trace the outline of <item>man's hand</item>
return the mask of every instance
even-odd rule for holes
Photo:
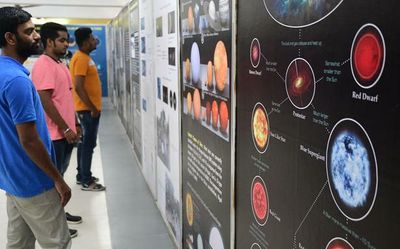
[[[76,129],[78,138],[77,137],[78,140],[82,137],[83,133],[82,134],[82,129],[81,125],[76,125]]]
[[[100,113],[100,111],[96,109],[95,109],[91,111],[91,116],[92,118],[96,118],[99,117]]]
[[[71,144],[77,142],[77,141],[79,138],[77,134],[73,131],[70,129],[69,128],[68,132],[64,133],[64,135],[68,143]]]
[[[71,197],[71,190],[70,188],[65,182],[61,177],[60,180],[56,181],[55,182],[55,187],[60,196],[61,200],[61,203],[64,208],[67,203],[68,203]]]

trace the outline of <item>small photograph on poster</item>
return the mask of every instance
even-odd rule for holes
[[[142,76],[146,76],[146,61],[145,60],[141,60],[141,70],[142,68],[141,72]]]
[[[135,52],[136,48],[135,39],[136,41],[134,34],[131,34],[130,38],[131,54],[131,58],[134,59],[136,58],[136,54]]]
[[[160,77],[157,77],[157,98],[161,100],[161,81]]]
[[[230,12],[229,1],[227,0],[219,0],[218,5],[212,0],[210,1],[204,1],[203,8],[204,14],[205,12],[206,22],[204,22],[204,23],[208,24],[207,28],[209,27],[215,31],[219,31],[228,30],[230,25]]]
[[[168,223],[172,229],[173,233],[177,239],[181,238],[180,217],[180,201],[176,198],[175,197],[174,193],[175,191],[174,186],[170,178],[169,178],[167,172],[165,175],[166,189],[166,193],[165,191],[166,197],[166,218]]]
[[[161,160],[168,170],[170,170],[170,151],[169,130],[169,121],[166,116],[165,110],[162,110],[160,114],[157,118],[157,149],[158,155]]]
[[[163,35],[163,22],[162,17],[157,17],[156,20],[156,37],[162,37]]]
[[[227,50],[223,41],[218,41],[210,54],[200,53],[200,49],[209,49],[208,45],[201,45],[199,46],[197,42],[192,43],[189,56],[182,63],[182,74],[185,84],[191,85],[196,87],[200,87],[205,91],[227,98],[230,96],[230,81]],[[207,64],[201,64],[201,61],[208,61]]]
[[[201,89],[191,87],[187,87],[184,91],[184,109],[183,107],[184,114],[189,115],[193,119],[199,122],[201,122],[202,115],[202,110]]]
[[[163,86],[163,102],[166,104],[168,104],[168,88],[167,86]]]
[[[168,50],[168,65],[175,66],[176,64],[175,49],[176,51],[175,47],[169,47]]]
[[[141,25],[140,23],[141,29],[142,31],[145,30],[145,19],[143,16],[140,20]]]
[[[186,1],[185,4],[182,4],[183,8],[181,14],[182,19],[181,20],[182,31],[183,35],[190,35],[202,33],[209,33],[222,31],[226,31],[230,29],[230,6],[228,0],[213,1],[215,0],[206,0],[201,2],[197,1]]]
[[[215,134],[224,139],[224,140],[229,142],[229,135],[230,117],[229,102],[225,99],[211,95],[207,93],[204,93],[204,97],[203,102],[205,106],[202,107],[202,125],[207,128]]]
[[[144,53],[142,54],[146,53],[146,38],[145,37],[141,37],[141,53]]]
[[[168,13],[168,34],[172,34],[175,33],[175,11],[173,11]]]

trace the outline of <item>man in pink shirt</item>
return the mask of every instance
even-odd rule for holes
[[[76,121],[76,117],[73,104],[72,89],[72,80],[68,69],[60,59],[65,54],[68,47],[68,34],[65,26],[55,23],[45,23],[41,28],[41,38],[45,51],[35,63],[32,69],[32,79],[38,92],[46,114],[46,121],[56,154],[56,166],[62,176],[63,176],[69,164],[74,144],[78,141],[80,134],[80,130],[79,125]],[[68,223],[82,223],[82,217],[76,216],[66,213]],[[70,228],[71,237],[77,237],[77,231]]]

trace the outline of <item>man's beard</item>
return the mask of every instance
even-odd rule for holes
[[[20,38],[18,34],[16,34],[17,43],[16,50],[17,54],[22,57],[25,58],[27,58],[33,55],[39,54],[40,50],[41,50],[39,44],[37,43],[32,44],[24,41]]]

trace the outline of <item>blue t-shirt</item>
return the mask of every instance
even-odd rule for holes
[[[19,197],[31,197],[42,193],[54,187],[54,183],[29,157],[20,143],[16,127],[17,124],[29,122],[35,122],[38,133],[53,162],[55,162],[55,155],[54,150],[46,124],[44,113],[39,97],[31,81],[28,76],[29,72],[21,63],[9,57],[4,56],[0,56],[0,188],[12,195]]]

